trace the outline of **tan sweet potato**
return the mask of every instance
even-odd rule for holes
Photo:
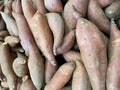
[[[80,18],[77,22],[76,31],[76,35],[77,41],[81,54],[82,60],[88,73],[93,90],[105,90],[105,80],[107,65],[107,53],[105,44],[103,40],[103,38],[100,33],[97,27],[92,23],[86,19],[82,18]]]
[[[27,57],[24,55],[20,53],[16,53],[18,54],[18,56],[15,60],[14,58],[13,65],[12,64],[13,68],[13,69],[17,76],[20,77],[21,77],[25,76],[28,72],[27,61]]]
[[[61,0],[44,0],[45,7],[49,10],[47,11],[54,12],[62,12],[63,10],[63,8]]]
[[[65,5],[64,9],[63,16],[65,20],[65,22],[69,29],[71,30],[75,29],[76,25],[77,19],[81,17],[85,17],[88,5],[89,0],[69,0]]]
[[[5,37],[4,41],[8,43],[9,45],[9,46],[13,47],[17,46],[17,45],[19,42],[19,38],[15,36],[9,36]]]
[[[47,84],[44,89],[45,90],[59,90],[63,88],[63,87],[68,81],[70,79],[75,68],[75,63],[73,62],[68,62],[70,63],[66,63],[61,66],[57,71],[52,78]]]
[[[6,76],[8,85],[10,90],[16,90],[17,86],[17,77],[14,72],[12,68],[12,60],[13,62],[11,55],[10,49],[7,43],[6,43],[2,44],[2,46],[0,48],[0,61],[3,74]]]
[[[32,18],[30,25],[31,30],[34,37],[37,45],[43,54],[46,58],[48,60],[54,65],[56,64],[55,59],[55,57],[53,53],[53,42],[52,33],[48,25],[47,18],[46,19],[45,15],[42,14],[38,11],[37,11]]]
[[[109,34],[110,30],[109,31],[110,27],[110,24],[108,19],[105,15],[99,4],[97,0],[90,0],[88,8],[88,19],[94,23],[100,30],[107,34]]]
[[[34,42],[30,41],[29,42],[29,52],[28,65],[29,71],[31,78],[31,79],[33,83],[37,89],[38,90],[40,90],[42,87],[44,76],[44,68],[43,59],[39,51],[39,50]]]
[[[82,62],[82,60],[80,52],[72,50],[69,51],[63,54],[64,59],[68,62],[73,61],[74,61],[78,60]]]
[[[18,30],[17,25],[14,19],[6,13],[2,12],[1,13],[1,14],[6,24],[7,29],[10,35],[18,36]]]
[[[49,26],[53,34],[54,41],[53,48],[53,52],[55,56],[56,54],[56,49],[62,44],[64,33],[64,22],[62,18],[59,14],[55,13],[48,13],[46,14]],[[59,27],[59,28],[58,29],[58,27]]]
[[[50,63],[50,61],[46,60],[45,63],[45,83],[48,83],[52,78],[56,71],[57,71],[58,65],[55,66]]]
[[[119,62],[120,54],[119,55],[120,47],[119,49],[120,45],[120,33],[119,29],[118,29],[116,24],[115,24],[113,20],[111,23],[110,37],[109,48],[109,63],[107,71],[107,76],[106,81],[107,85],[106,83],[107,87],[107,90],[119,90],[120,88],[119,83],[120,85],[120,79],[119,81],[120,77],[120,72],[119,74],[120,70],[119,68],[120,64],[120,60]]]
[[[72,90],[91,90],[91,87],[88,75],[86,70],[83,64],[77,60],[75,61],[76,63],[76,68],[74,72],[73,71],[72,85]]]
[[[66,35],[64,36],[62,44],[56,49],[56,56],[58,54],[62,54],[67,52],[71,49],[74,44],[75,40],[75,31],[73,30],[71,31]]]
[[[107,17],[111,19],[115,19],[115,20],[119,18],[120,18],[120,0],[115,2],[114,2],[109,6],[105,9],[105,13]]]

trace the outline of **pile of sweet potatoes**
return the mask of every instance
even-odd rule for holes
[[[120,90],[120,0],[0,0],[0,90]]]

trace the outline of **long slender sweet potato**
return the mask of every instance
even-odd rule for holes
[[[62,44],[64,33],[64,22],[62,18],[59,14],[55,13],[48,13],[46,14],[48,22],[48,23],[53,34],[54,39],[53,50],[54,55],[56,55],[56,49]],[[58,27],[59,27],[59,28],[58,29]]]
[[[73,30],[71,31],[66,35],[64,36],[62,44],[56,49],[56,56],[57,54],[61,54],[65,53],[71,49],[74,44],[75,40],[75,31]]]
[[[45,63],[45,83],[48,83],[52,78],[56,71],[57,71],[58,65],[55,66],[50,63],[50,61],[46,60]]]
[[[18,30],[17,25],[14,19],[6,13],[1,12],[1,14],[6,24],[7,29],[10,34],[11,35],[18,36]]]
[[[10,49],[7,43],[6,43],[2,44],[2,46],[0,48],[0,61],[3,74],[6,76],[8,85],[10,90],[16,90],[17,86],[17,77],[14,72],[12,68],[12,59]]]
[[[70,63],[66,63],[64,64],[60,67],[52,78],[45,87],[44,90],[59,90],[63,88],[63,87],[68,81],[70,79],[75,68],[75,63],[73,62],[68,62]]]
[[[83,64],[76,60],[75,63],[76,61],[76,68],[73,74],[72,85],[72,90],[91,90],[91,87],[88,75],[86,70]]]
[[[75,29],[77,20],[79,17],[85,17],[88,5],[89,0],[69,0],[65,5],[64,9],[63,16],[65,20],[65,22],[69,29],[71,30]]]
[[[69,51],[63,54],[64,59],[68,62],[73,61],[74,61],[78,60],[82,62],[82,60],[80,52],[72,50]]]
[[[103,38],[100,33],[98,29],[94,24],[87,20],[83,18],[80,18],[77,22],[76,31],[76,35],[77,41],[81,54],[82,60],[88,73],[93,90],[105,90],[105,80],[107,65],[107,56],[105,42],[104,44]]]
[[[45,7],[51,12],[62,12],[63,10],[63,8],[61,0],[44,0]]]
[[[18,53],[18,57],[13,61],[13,66],[12,64],[13,68],[14,71],[18,77],[22,77],[26,75],[28,72],[27,61],[27,57],[24,55],[20,53]]]
[[[115,19],[115,20],[119,18],[120,18],[120,0],[115,2],[114,2],[109,6],[105,9],[105,13],[107,17],[111,19]]]
[[[53,64],[55,65],[56,64],[55,59],[55,57],[53,53],[53,42],[52,33],[48,25],[47,19],[46,19],[45,15],[42,14],[38,11],[37,11],[32,18],[30,25],[31,30],[36,42],[36,43],[41,51],[42,51],[43,54],[46,58],[48,60]]]
[[[119,74],[120,70],[119,68],[120,64],[120,59],[119,61],[120,55],[119,53],[120,49],[120,33],[119,29],[118,29],[116,24],[114,22],[113,20],[111,23],[110,37],[109,50],[109,63],[107,71],[107,80],[106,78],[107,86],[107,90],[119,90],[120,88],[119,84],[120,86],[120,72]]]
[[[16,0],[14,8],[15,8],[14,11],[14,12],[19,13],[23,14],[21,13],[23,13],[22,9],[21,0]]]
[[[108,19],[105,15],[99,4],[97,0],[90,0],[88,8],[88,19],[94,23],[100,30],[107,34],[109,34],[110,30],[109,31],[110,27],[110,24]]]
[[[30,75],[33,82],[33,83],[37,89],[38,90],[40,90],[42,87],[44,76],[44,68],[43,59],[41,55],[40,54],[39,50],[36,45],[33,41],[29,41],[29,51],[28,66]]]

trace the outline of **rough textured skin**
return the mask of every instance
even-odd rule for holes
[[[66,25],[67,25],[70,31],[74,29],[75,29],[76,23],[77,23],[77,19],[81,17],[85,17],[88,5],[89,0],[70,0],[65,4],[64,9],[63,16],[65,20]]]
[[[103,11],[98,3],[98,1],[96,0],[90,0],[88,8],[88,19],[94,23],[100,30],[107,34],[109,34],[110,30],[109,31],[110,27],[110,24],[108,19],[105,15]]]
[[[53,50],[55,56],[56,54],[56,50],[62,43],[64,35],[64,22],[62,18],[59,14],[55,13],[48,13],[46,14],[49,26],[53,34],[54,39]],[[58,29],[58,27],[59,27],[59,28]]]
[[[107,85],[107,90],[119,90],[120,88],[120,67],[119,69],[120,63],[120,59],[119,61],[120,57],[120,52],[119,54],[120,50],[120,32],[115,23],[112,21],[111,24],[110,36],[109,51],[109,63],[107,71],[107,81],[106,79]]]
[[[14,72],[12,68],[12,60],[13,62],[11,55],[10,49],[7,43],[6,43],[2,44],[2,46],[0,48],[0,61],[3,74],[6,76],[8,85],[10,90],[16,90],[17,86],[17,77]]]
[[[75,61],[76,63],[76,69],[74,70],[72,82],[72,90],[91,90],[91,86],[89,80],[89,78],[86,70],[83,64],[77,60]]]
[[[46,19],[45,15],[42,14],[38,11],[37,11],[32,18],[30,25],[32,33],[35,39],[37,45],[43,54],[46,58],[48,60],[54,65],[56,64],[55,59],[55,57],[53,53],[53,40],[51,31],[48,25],[47,19]]]
[[[66,63],[61,66],[56,72],[53,77],[47,84],[44,89],[45,90],[60,90],[62,87],[63,89],[63,87],[68,81],[70,79],[75,68],[75,63],[73,62],[68,62],[70,63]]]
[[[63,10],[63,8],[61,0],[44,0],[45,7],[49,10],[47,11],[54,12],[62,12]]]
[[[92,88],[94,89],[92,90],[105,90],[105,80],[107,65],[107,58],[106,47],[102,37],[98,29],[94,24],[87,20],[83,18],[82,18],[78,20],[76,30],[76,35],[77,41],[81,54],[82,59],[89,76]]]
[[[120,1],[115,1],[117,2],[114,2],[109,6],[105,9],[105,13],[107,17],[111,19],[115,19],[115,20],[119,18],[120,18]]]

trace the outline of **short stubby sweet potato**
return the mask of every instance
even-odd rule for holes
[[[115,2],[114,2],[109,6],[105,9],[105,13],[108,18],[116,20],[116,19],[120,18],[120,0]]]
[[[109,48],[109,63],[108,67],[107,72],[106,82],[107,90],[119,90],[120,88],[119,84],[120,86],[120,67],[119,69],[120,63],[120,59],[119,61],[120,57],[120,53],[119,55],[120,49],[120,31],[117,27],[117,26],[114,22],[113,20],[111,23],[110,37]]]
[[[80,51],[82,59],[83,62],[88,73],[93,90],[105,90],[105,80],[107,65],[107,52],[105,44],[103,40],[103,38],[100,33],[98,29],[95,25],[96,24],[94,24],[86,19],[82,18],[81,18],[77,21],[76,32],[76,37],[77,41]]]

